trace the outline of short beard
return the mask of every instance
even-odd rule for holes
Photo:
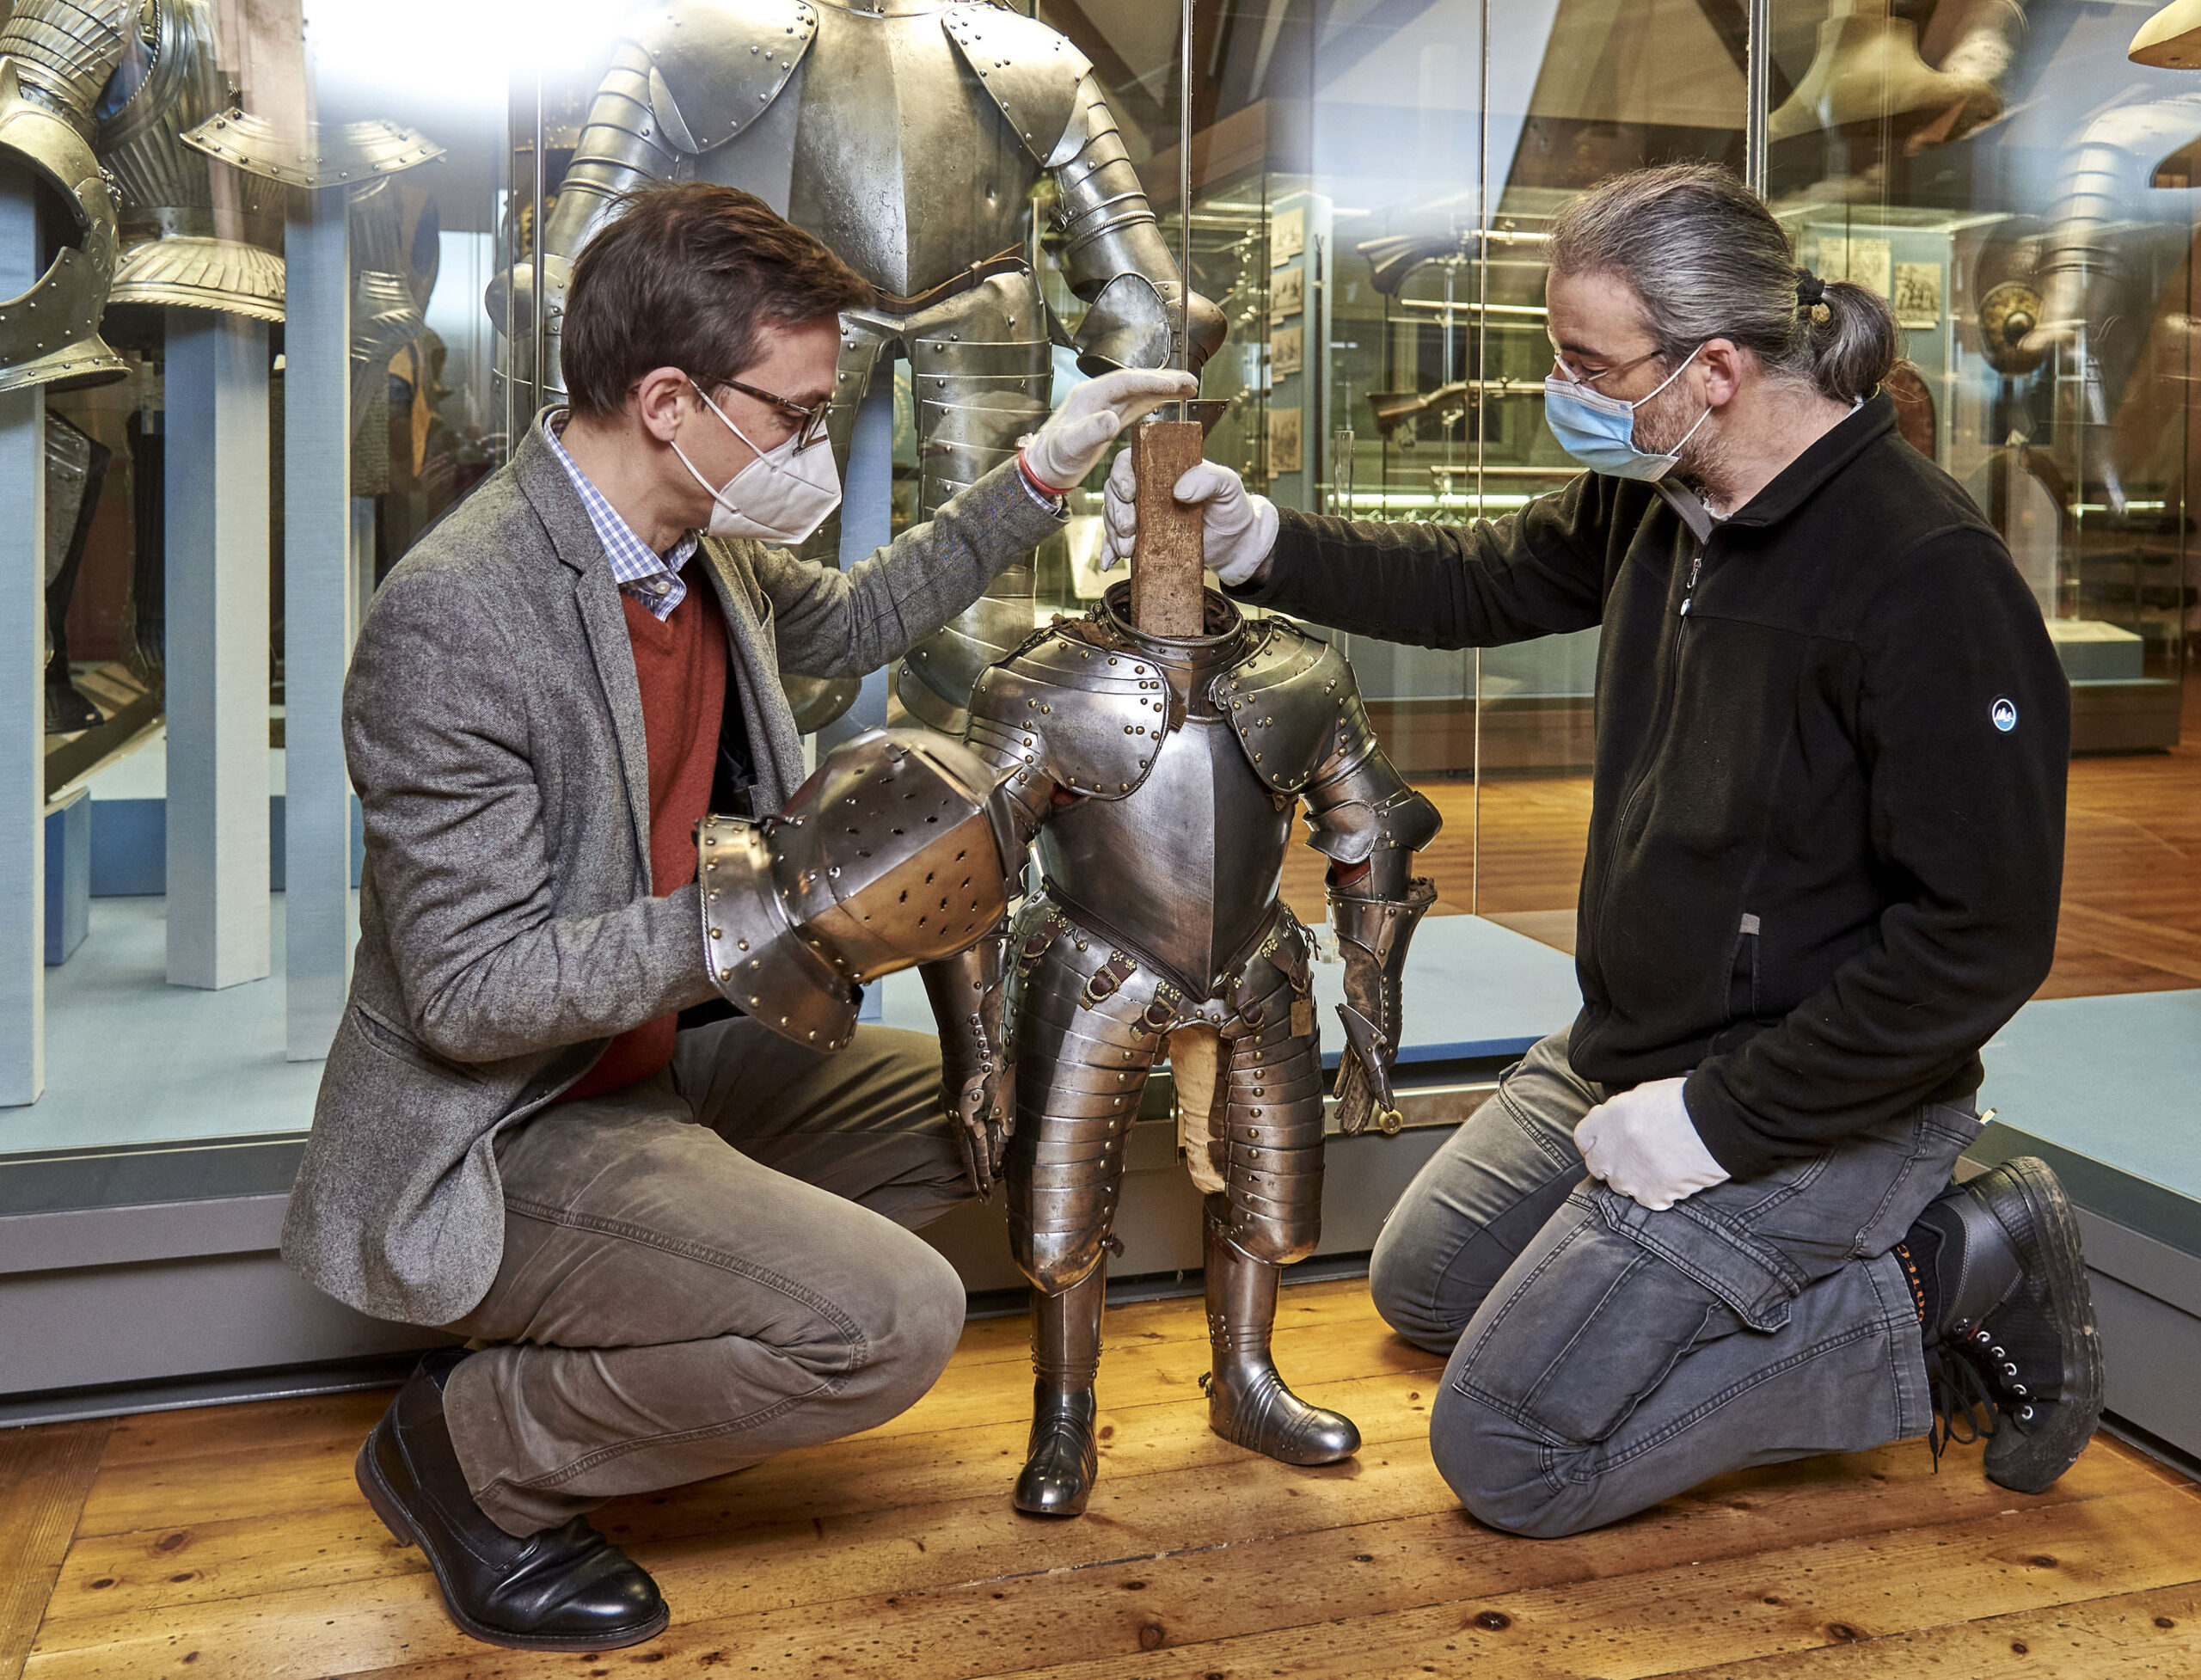
[[[1638,446],[1649,453],[1662,454],[1678,448],[1676,464],[1669,476],[1702,492],[1709,501],[1723,504],[1725,487],[1732,482],[1727,451],[1724,448],[1715,421],[1705,418],[1692,395],[1678,383],[1648,402],[1637,421]]]

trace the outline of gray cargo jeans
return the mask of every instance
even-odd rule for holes
[[[1370,1291],[1385,1321],[1412,1342],[1451,1357],[1431,1414],[1432,1456],[1471,1514],[1493,1527],[1542,1538],[1574,1534],[1628,1516],[1730,1468],[1870,1447],[1927,1432],[1931,1416],[1917,1313],[1893,1248],[1928,1202],[1947,1187],[1957,1157],[1982,1129],[1971,1108],[1923,1104],[1760,1179],[1720,1184],[1655,1213],[1585,1176],[1573,1128],[1607,1093],[1573,1073],[1563,1031],[1538,1043],[1421,1171],[1389,1217],[1370,1260]]]
[[[930,1389],[953,1350],[963,1323],[966,1292],[949,1262],[904,1228],[923,1225],[970,1194],[960,1152],[941,1108],[937,1041],[914,1033],[860,1026],[849,1046],[830,1058],[791,1044],[744,1017],[682,1032],[671,1068],[628,1089],[547,1110],[498,1137],[506,1219],[503,1260],[487,1295],[450,1330],[493,1344],[452,1372],[444,1404],[458,1460],[483,1511],[516,1536],[558,1524],[613,1496],[655,1490],[743,1468],[776,1453],[867,1429],[899,1413]]]

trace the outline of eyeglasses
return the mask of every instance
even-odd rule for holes
[[[727,378],[716,382],[765,403],[795,419],[797,426],[795,451],[799,453],[826,438],[828,428],[828,417],[833,401],[830,397],[807,408],[776,394],[735,379]]]
[[[1658,357],[1660,353],[1655,349],[1628,361],[1592,374],[1584,374],[1570,364],[1562,354],[1554,349],[1554,364],[1567,379],[1577,383],[1595,386],[1598,381],[1627,372]]]

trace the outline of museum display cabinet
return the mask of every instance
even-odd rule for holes
[[[2078,1166],[2121,1334],[2201,1349],[2201,1180],[2123,1119],[2192,1084],[2158,1062],[2200,1026],[2201,893],[2179,828],[2195,582],[2192,400],[2201,79],[2127,54],[2145,9],[2014,0],[1198,0],[1186,21],[1176,1],[714,0],[674,51],[682,11],[598,0],[304,0],[302,8],[123,0],[104,24],[59,0],[0,1],[0,620],[10,628],[0,673],[0,1419],[374,1378],[419,1336],[321,1302],[279,1266],[273,1240],[345,988],[362,843],[338,727],[346,654],[380,579],[508,454],[557,385],[558,305],[572,254],[622,181],[699,175],[750,186],[804,225],[853,238],[825,182],[861,167],[889,207],[879,261],[954,248],[1027,304],[962,334],[923,286],[849,331],[833,431],[847,501],[808,551],[818,565],[850,565],[1015,447],[1113,319],[1061,158],[949,133],[1004,15],[1089,66],[1163,243],[1227,328],[1202,377],[1209,453],[1282,505],[1346,518],[1502,519],[1574,472],[1543,423],[1545,229],[1568,196],[1617,169],[1680,159],[1724,162],[1760,186],[1810,267],[1890,298],[1909,361],[1891,383],[1904,436],[1960,481],[2010,545],[2074,688],[2075,749],[2136,780],[2117,820],[2160,840],[2155,862],[2068,889],[2158,956],[2075,966],[1988,1053],[2001,1127]],[[1571,927],[1588,820],[1596,631],[1477,653],[1340,637],[1389,755],[1444,810],[1447,831],[1424,857],[1442,896],[1413,948],[1402,1133],[1339,1146],[1321,1264],[1358,1265],[1391,1198],[1510,1058],[1574,1009]],[[1162,1080],[1135,1134],[1117,1276],[1160,1289],[1199,1261]],[[1099,473],[1073,494],[1071,521],[978,615],[997,637],[1087,610],[1101,591]],[[941,721],[916,654],[907,667],[790,692],[819,744],[887,721]],[[937,1235],[978,1295],[1016,1285],[993,1211],[973,1210]],[[2189,1451],[2201,1440],[2190,1400],[2127,1388],[2112,1405]],[[2091,1043],[2130,1044],[2104,1102],[2070,1095]],[[891,981],[866,1001],[871,1018],[927,1027],[920,989]],[[1310,921],[1322,913],[1314,863],[1285,888]]]

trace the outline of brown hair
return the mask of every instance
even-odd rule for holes
[[[569,282],[561,340],[561,360],[570,405],[580,415],[617,413],[637,381],[655,368],[674,366],[708,385],[738,377],[757,360],[761,328],[808,322],[871,304],[874,289],[814,236],[790,224],[751,193],[717,184],[692,181],[648,186],[627,195],[576,258]]]
[[[1818,279],[1796,265],[1787,232],[1756,194],[1729,170],[1707,163],[1684,163],[1641,169],[1613,177],[1566,205],[1551,226],[1546,250],[1551,269],[1566,275],[1599,272],[1616,274],[1634,291],[1665,365],[1672,366],[1705,340],[1723,337],[1754,354],[1769,376],[1812,385],[1842,402],[1872,395],[1901,359],[1901,334],[1889,303],[1863,285]]]

